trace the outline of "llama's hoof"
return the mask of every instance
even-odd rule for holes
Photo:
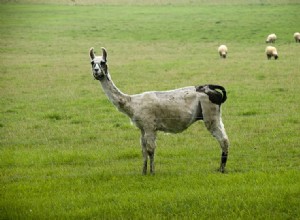
[[[225,173],[225,168],[224,167],[220,167],[219,170],[221,173]]]

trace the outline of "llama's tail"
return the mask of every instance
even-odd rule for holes
[[[221,102],[220,104],[225,102],[227,98],[227,94],[225,88],[219,85],[208,85],[210,89],[211,89],[219,93],[216,89],[221,90],[222,94],[221,95],[222,97]]]
[[[212,103],[220,105],[226,101],[227,97],[226,91],[225,88],[219,85],[215,85],[209,84],[210,85],[196,86],[196,91],[198,92],[202,92],[208,95],[210,100]],[[221,92],[217,91],[220,90]]]

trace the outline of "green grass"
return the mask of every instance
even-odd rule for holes
[[[36,3],[28,0],[25,4],[1,0],[0,9],[0,100],[1,106],[0,115],[0,219],[215,219],[299,219],[300,188],[299,95],[300,44],[294,42],[293,33],[299,30],[299,4],[293,4],[289,1],[272,4],[268,1],[225,1],[196,1],[186,4],[182,1],[139,1],[126,5],[118,1],[86,1],[86,5],[80,1],[74,6],[68,1],[56,1]],[[130,124],[128,118],[117,111],[107,99],[99,85],[91,75],[88,51],[93,46],[99,54],[101,45],[107,48],[110,71],[115,84],[125,93],[132,94],[150,90],[165,90],[191,85],[211,83],[224,85],[228,92],[228,99],[223,106],[223,119],[231,144],[226,174],[217,173],[220,157],[219,146],[206,130],[202,122],[197,123],[181,134],[171,135],[158,133],[155,176],[141,176],[142,157],[139,142],[139,130]],[[279,53],[279,60],[268,61],[264,53],[266,36],[274,31],[279,38],[275,45]],[[228,59],[222,61],[217,54],[217,46],[222,43],[229,47]]]

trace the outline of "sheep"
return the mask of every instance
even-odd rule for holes
[[[227,55],[228,50],[226,45],[220,45],[218,48],[218,52],[220,56],[220,57],[225,59]]]
[[[267,46],[265,51],[268,59],[271,59],[272,57],[272,56],[276,59],[274,60],[278,59],[278,55],[277,50],[275,47],[271,46]]]
[[[266,43],[275,43],[275,41],[277,38],[277,37],[274,33],[269,35],[268,36],[266,40]]]
[[[300,33],[299,32],[295,32],[297,33],[294,33],[294,38],[296,42],[296,43],[300,43]]]
[[[127,115],[136,126],[140,129],[141,135],[140,141],[142,149],[143,161],[142,174],[146,175],[148,158],[150,159],[150,173],[155,174],[154,161],[154,157],[156,146],[156,136],[158,131],[173,133],[179,133],[187,129],[190,125],[199,120],[203,120],[206,127],[219,143],[222,151],[221,158],[220,171],[224,173],[228,155],[229,142],[221,116],[221,104],[225,102],[227,98],[225,88],[217,85],[210,85],[192,86],[166,91],[153,91],[132,95],[125,94],[118,89],[113,82],[109,73],[107,63],[107,52],[105,48],[102,48],[102,56],[96,56],[92,47],[89,52],[92,68],[92,72],[95,79],[100,81],[103,89],[108,98],[117,108],[121,112]]]

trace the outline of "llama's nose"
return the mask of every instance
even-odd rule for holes
[[[94,69],[97,73],[100,69],[98,65],[96,65]]]

